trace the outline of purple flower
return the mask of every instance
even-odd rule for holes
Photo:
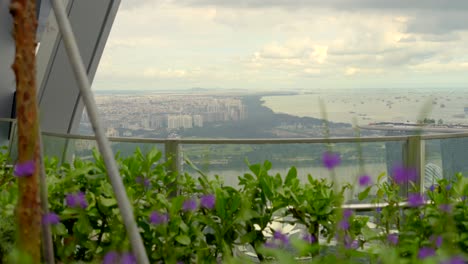
[[[69,207],[76,207],[78,203],[77,204],[77,200],[75,194],[67,194],[66,198],[66,202]]]
[[[442,212],[449,213],[452,211],[452,205],[450,204],[443,204],[439,205],[439,208]]]
[[[381,207],[377,207],[376,210],[377,213],[381,213],[382,212],[382,208]]]
[[[446,186],[446,190],[448,191],[451,190],[452,186],[453,185],[449,184]]]
[[[456,257],[452,257],[452,258],[445,261],[441,262],[441,264],[464,264],[466,263],[463,257],[459,256],[454,256]]]
[[[359,246],[359,242],[356,240],[352,240],[350,236],[349,235],[345,235],[344,240],[344,244],[347,249],[357,249]]]
[[[392,169],[392,173],[393,179],[398,185],[406,183],[409,181],[416,181],[417,177],[417,172],[415,168],[409,168],[402,166],[394,166]]]
[[[301,238],[308,243],[312,244],[313,243],[317,242],[317,240],[315,236],[316,235],[308,234],[303,234],[305,235]]]
[[[433,242],[436,248],[440,248],[442,245],[443,241],[443,237],[439,235],[440,236],[431,236],[430,240]]]
[[[45,214],[42,219],[43,223],[44,224],[49,225],[58,224],[60,221],[60,219],[58,215],[52,212]]]
[[[428,257],[434,256],[435,254],[435,250],[432,248],[428,247],[424,247],[420,249],[418,253],[418,258],[420,259],[424,259]]]
[[[145,178],[144,181],[143,185],[148,188],[151,186],[151,180],[147,178]]]
[[[287,235],[282,233],[283,232],[278,231],[275,231],[273,235],[273,238],[276,240],[280,241],[284,244],[288,244],[289,243],[289,239]]]
[[[197,201],[194,199],[188,199],[184,201],[183,205],[182,210],[186,212],[193,211],[195,211],[197,208]]]
[[[69,207],[80,207],[84,209],[88,208],[88,204],[84,193],[83,192],[79,192],[75,194],[67,194],[66,198],[66,202]]]
[[[150,187],[151,185],[151,180],[147,178],[144,178],[143,176],[139,176],[135,178],[135,182],[144,186],[145,187]]]
[[[152,212],[149,218],[150,219],[150,223],[156,225],[166,224],[168,222],[169,218],[168,214],[167,213],[163,214],[155,211],[153,212]]]
[[[276,244],[270,241],[266,241],[264,244],[264,247],[269,248],[276,248],[277,246]]]
[[[348,220],[346,219],[344,219],[340,221],[339,226],[342,230],[348,230],[350,228],[350,224]]]
[[[415,193],[414,194],[410,194],[408,198],[408,203],[410,207],[418,207],[424,204],[425,203],[424,198],[424,197],[419,194]]]
[[[372,183],[371,177],[367,175],[363,175],[359,177],[359,185],[364,187],[365,186],[371,185]]]
[[[213,209],[215,205],[215,196],[211,194],[207,194],[209,195],[205,195],[201,196],[200,201],[201,208],[202,207],[208,209]]]
[[[433,192],[434,192],[436,186],[435,185],[431,185],[429,188],[430,191]]]
[[[116,252],[114,251],[110,251],[104,256],[102,264],[113,264],[118,262],[119,258],[119,254]]]
[[[331,170],[340,164],[341,161],[340,157],[338,153],[329,152],[325,152],[324,154],[323,152],[322,160],[323,164],[327,169]]]
[[[134,254],[128,253],[124,253],[123,255],[122,253],[121,260],[121,264],[135,264],[137,263],[136,258],[132,255]]]
[[[82,192],[78,192],[76,195],[79,206],[83,208],[84,209],[88,207],[88,205],[85,194]]]
[[[15,166],[14,171],[14,175],[18,177],[22,177],[31,176],[35,171],[36,164],[34,160],[30,160],[22,163],[17,163]]]
[[[348,219],[353,215],[353,211],[350,209],[345,209],[343,212],[343,217],[344,219]]]
[[[399,241],[399,239],[398,234],[389,234],[387,237],[387,241],[392,245],[397,245]]]

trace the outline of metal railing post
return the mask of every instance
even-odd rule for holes
[[[108,139],[105,134],[104,128],[100,121],[97,106],[91,91],[91,86],[78,47],[72,28],[63,4],[61,0],[51,0],[52,7],[56,17],[59,30],[61,34],[63,43],[75,76],[80,92],[94,131],[97,142],[98,148],[104,160],[109,180],[113,189],[130,242],[134,254],[139,264],[149,264],[149,260],[147,254],[142,238],[140,235],[140,230],[134,217],[132,205],[129,200],[121,177]]]
[[[424,187],[425,165],[425,143],[423,139],[422,139],[420,135],[410,136],[407,141],[405,153],[405,160],[406,166],[411,168],[415,168],[417,173],[417,180],[415,184],[420,192],[424,192]]]
[[[181,168],[180,146],[178,139],[170,139],[165,142],[165,153],[166,161],[170,162],[170,171],[173,173],[179,173]]]

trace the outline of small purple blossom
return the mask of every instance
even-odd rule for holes
[[[359,177],[359,185],[363,187],[371,185],[372,183],[371,177],[368,175],[363,175]]]
[[[446,260],[440,263],[443,264],[464,264],[466,263],[464,258],[460,256],[455,256],[450,259]]]
[[[160,213],[155,211],[153,212],[152,212],[149,218],[151,224],[158,225],[165,224],[168,222],[169,218],[169,217],[167,213]]]
[[[340,221],[339,225],[340,229],[344,230],[348,230],[350,228],[350,224],[348,220],[346,219],[344,219]]]
[[[433,192],[434,192],[436,186],[435,185],[431,185],[429,188],[430,191]]]
[[[15,166],[14,171],[14,175],[18,177],[24,177],[33,175],[35,171],[36,164],[34,160],[30,160],[22,163],[17,163]]]
[[[399,241],[399,237],[398,234],[389,234],[387,237],[387,241],[392,245],[397,245]]]
[[[424,204],[425,203],[424,198],[424,197],[419,194],[415,193],[411,194],[409,194],[408,199],[408,203],[410,207],[418,207]]]
[[[194,199],[188,199],[184,201],[183,205],[182,210],[186,212],[193,211],[195,211],[197,208],[197,201]]]
[[[431,236],[430,240],[433,242],[436,248],[440,248],[442,245],[443,241],[443,237],[439,235],[440,236]]]
[[[408,183],[406,182],[411,181],[415,182],[417,178],[417,172],[415,168],[410,168],[403,166],[394,166],[392,169],[392,173],[393,179],[395,183],[400,185],[401,184]]]
[[[452,205],[450,204],[440,204],[439,207],[440,210],[445,213],[450,213],[452,210]]]
[[[359,246],[359,242],[356,240],[352,240],[352,239],[349,235],[345,235],[344,240],[344,246],[348,249],[357,249]]]
[[[215,196],[211,194],[207,194],[209,195],[205,195],[201,196],[200,200],[200,204],[202,208],[205,208],[210,210],[214,208],[215,204]]]
[[[450,191],[452,187],[452,185],[450,184],[448,184],[445,189],[447,190],[445,191]]]
[[[60,219],[58,215],[52,212],[48,212],[50,213],[45,214],[42,219],[43,223],[43,224],[47,225],[51,225],[58,224],[60,221]]]
[[[340,164],[341,160],[340,155],[337,153],[330,152],[326,151],[328,152],[323,153],[322,160],[323,164],[328,170],[332,170],[333,169]]]
[[[77,204],[76,198],[74,194],[67,194],[66,197],[66,202],[67,206],[71,207],[75,207]]]
[[[67,194],[66,198],[66,202],[69,207],[80,207],[84,209],[85,209],[89,206],[88,205],[85,194],[83,192],[79,192],[75,194]]]
[[[142,177],[144,176],[139,176],[135,178],[135,182],[142,185],[147,188],[151,186],[151,180],[148,178]]]
[[[282,242],[280,243],[287,244],[289,243],[289,239],[287,235],[282,233],[283,232],[277,231],[275,231],[273,235],[273,237],[276,241],[277,240]]]
[[[84,209],[88,207],[88,205],[85,194],[82,192],[78,192],[76,195],[78,203],[80,204],[78,205]]]
[[[102,264],[113,264],[118,262],[119,258],[119,254],[117,252],[113,251],[108,251],[110,252],[107,252],[103,259],[103,260]]]
[[[303,234],[305,235],[301,238],[306,242],[312,244],[316,242],[317,242],[317,240],[315,236],[316,235],[308,234]]]
[[[345,209],[343,212],[343,218],[345,219],[349,219],[353,214],[353,210],[349,209]]]
[[[130,253],[123,253],[121,257],[121,264],[135,264],[137,263],[136,259],[134,255]]]
[[[435,250],[432,248],[428,247],[424,247],[420,249],[418,253],[418,258],[421,259],[421,260],[435,255]]]
[[[264,247],[269,248],[277,248],[277,246],[274,242],[270,241],[266,241],[264,244]]]
[[[381,213],[382,211],[382,207],[377,207],[376,210],[377,213]]]

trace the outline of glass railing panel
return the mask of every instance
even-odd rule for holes
[[[335,176],[332,180],[332,175],[322,164],[322,155],[327,149],[327,144],[241,144],[201,145],[183,144],[180,149],[184,158],[189,160],[199,169],[211,177],[218,174],[227,185],[237,186],[239,176],[250,171],[245,163],[246,158],[251,164],[262,163],[268,159],[272,164],[271,174],[279,173],[284,177],[291,166],[295,166],[298,171],[298,177],[306,183],[308,174],[315,178],[327,178],[336,182],[340,185],[350,183],[359,188],[356,182],[358,177],[364,173],[368,174],[375,183],[381,173],[388,174],[394,164],[402,164],[403,150],[405,146],[405,141],[394,141],[392,142],[352,143],[338,143],[332,145],[333,151],[340,153],[342,162],[335,170]],[[196,173],[186,162],[182,167],[185,172]],[[348,200],[354,200],[353,194]],[[353,193],[357,193],[360,189],[356,189]]]
[[[460,138],[452,138],[440,139],[440,147],[441,165],[443,173],[443,177],[449,179],[453,179],[456,173],[462,173],[466,177],[468,177],[468,137],[464,137]]]
[[[441,140],[437,139],[433,139],[429,140],[424,140],[425,146],[425,156],[424,154],[425,162],[423,178],[423,184],[425,191],[432,185],[436,183],[439,178],[440,180],[443,176],[443,161],[441,149]]]
[[[77,157],[87,160],[89,159],[93,159],[93,150],[97,148],[97,142],[93,139],[62,138],[62,137],[43,135],[44,147],[44,152],[46,156],[59,158],[59,161],[70,161]],[[114,141],[110,143],[114,154],[118,153],[121,158],[125,158],[134,154],[137,148],[140,148],[143,154],[145,154],[154,148],[155,148],[162,152],[164,158],[164,145],[162,144],[127,142],[116,142]]]

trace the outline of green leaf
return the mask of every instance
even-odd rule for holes
[[[224,194],[220,189],[216,190],[216,199],[215,208],[217,213],[221,219],[225,219],[226,218],[226,214],[225,210],[226,202],[224,195]]]
[[[117,201],[113,198],[105,198],[101,196],[102,197],[99,197],[100,204],[105,207],[110,207],[115,206],[117,205]]]
[[[363,191],[358,194],[358,199],[361,201],[367,198],[371,189],[372,186],[367,187],[364,191]]]
[[[269,171],[272,167],[272,163],[270,161],[266,160],[265,161],[263,166],[265,170],[265,171]]]
[[[68,234],[68,232],[64,224],[60,223],[53,225],[52,226],[52,230],[55,235],[63,236],[64,235]]]
[[[386,174],[387,173],[383,172],[382,173],[378,175],[378,182],[380,182],[383,178],[384,176],[385,178]]]
[[[285,185],[291,185],[293,180],[297,178],[297,170],[294,166],[289,169],[291,170],[289,170],[285,180]]]
[[[74,226],[79,233],[84,234],[90,234],[93,229],[87,217],[85,216],[81,216],[75,224]]]
[[[179,236],[175,237],[175,240],[179,243],[183,245],[189,245],[191,242],[190,238],[186,235],[177,235]]]

